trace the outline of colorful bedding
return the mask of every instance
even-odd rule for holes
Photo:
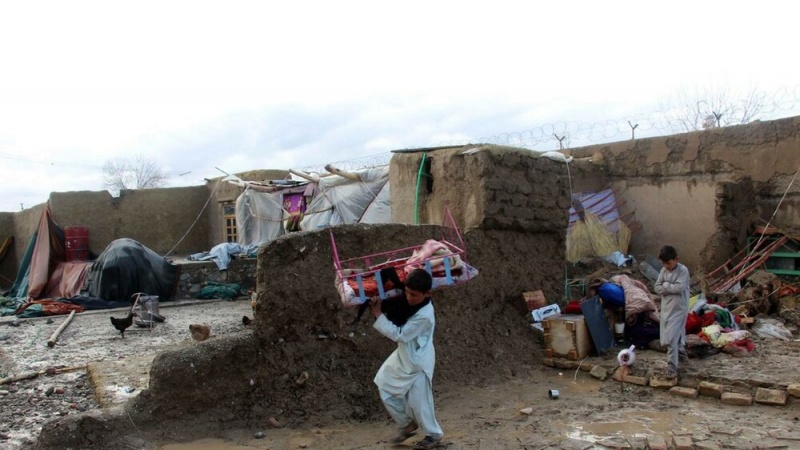
[[[384,276],[381,277],[383,294],[379,288],[375,273],[390,267],[394,269],[400,282],[404,282],[406,275],[406,267],[409,267],[406,260],[398,260],[371,267],[369,271],[361,272],[352,271],[343,273],[344,282],[337,276],[336,285],[342,301],[345,306],[357,306],[368,300],[375,298],[385,299],[398,296],[403,292]],[[444,264],[436,265],[426,265],[422,266],[432,274],[433,280],[433,289],[469,280],[478,275],[478,270],[459,260],[459,268],[451,268],[449,278]]]

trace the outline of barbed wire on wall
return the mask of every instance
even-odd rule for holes
[[[623,118],[593,122],[569,121],[557,121],[520,131],[501,133],[494,135],[416,144],[404,148],[420,148],[477,144],[489,144],[515,147],[542,151],[566,149],[575,147],[643,138],[672,135],[709,128],[748,123],[759,120],[772,120],[787,116],[791,112],[800,113],[800,85],[793,88],[781,88],[770,94],[759,97],[759,111],[751,120],[737,122],[737,119],[714,117],[717,123],[708,123],[709,117],[697,116],[694,123],[688,124],[681,115],[686,113],[676,108],[648,113],[631,114]],[[353,171],[390,164],[392,154],[390,150],[379,154],[332,162],[330,164],[342,170]],[[323,164],[301,168],[305,172],[322,173],[326,172]],[[706,109],[707,113],[718,114],[709,103]],[[744,107],[746,102],[753,99],[733,101],[734,108],[738,102]],[[698,101],[695,106],[699,112],[702,101]],[[728,109],[727,114],[731,114],[733,110]]]
[[[595,122],[559,121],[545,124],[524,130],[456,140],[438,141],[436,146],[462,145],[477,143],[500,145],[540,150],[553,150],[639,138],[670,135],[711,128],[748,123],[758,120],[773,120],[785,116],[789,112],[800,110],[800,84],[793,89],[783,88],[760,98],[761,106],[758,112],[751,120],[737,122],[735,119],[716,117],[716,124],[710,114],[718,115],[709,104],[701,109],[702,100],[691,106],[699,111],[706,110],[706,115],[696,117],[693,125],[680,115],[686,112],[675,109],[648,113],[633,114],[618,119]],[[740,102],[744,108],[745,99],[734,102],[733,108],[737,108],[736,102]]]
[[[321,165],[309,166],[301,168],[299,169],[308,173],[326,173],[324,166],[329,164],[339,169],[350,172],[365,169],[388,165],[391,159],[391,152],[389,151],[361,157],[345,160],[335,161]]]

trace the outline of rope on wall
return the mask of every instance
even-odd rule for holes
[[[194,227],[204,211],[205,211],[221,181],[217,181],[214,186],[206,202],[203,207],[200,211],[195,219],[187,230],[184,234],[178,241],[164,256],[164,258],[168,257],[183,240],[184,240],[191,230]]]

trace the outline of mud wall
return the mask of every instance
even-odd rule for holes
[[[13,283],[14,276],[16,269],[16,251],[13,245],[7,249],[5,256],[0,256],[0,292],[9,289]],[[7,237],[14,237],[14,218],[13,213],[0,212],[0,246],[2,246]]]
[[[395,345],[370,328],[373,320],[368,311],[359,324],[353,324],[357,311],[343,308],[335,289],[330,230],[287,234],[261,248],[258,260],[258,300],[255,333],[163,353],[156,358],[151,374],[150,389],[141,395],[133,407],[134,420],[202,417],[206,420],[257,422],[273,416],[287,422],[321,424],[334,419],[378,419],[386,416],[371,379]],[[465,234],[469,262],[481,270],[480,275],[468,283],[438,290],[433,295],[437,318],[436,336],[437,360],[435,383],[481,383],[522,373],[523,368],[540,364],[540,344],[529,330],[529,318],[517,309],[522,301],[520,293],[535,286],[555,293],[562,288],[563,264],[549,264],[549,256],[563,254],[563,246],[550,235],[507,230],[474,229]],[[443,234],[440,226],[386,225],[351,225],[332,229],[343,259],[417,244]]]
[[[536,152],[521,149],[483,145],[395,153],[392,158],[390,173],[393,221],[397,223],[414,223],[416,204],[418,208],[419,223],[444,224],[444,209],[449,209],[459,227],[464,230],[477,228],[551,234],[554,239],[565,239],[569,194],[566,165],[539,156]],[[429,176],[424,176],[417,190],[417,173],[423,161],[423,156],[430,169]],[[561,255],[550,255],[555,259]]]
[[[231,260],[226,271],[220,271],[214,261],[181,261],[180,274],[174,297],[176,299],[191,299],[209,282],[234,283],[239,285],[243,292],[250,288],[256,289],[257,267],[256,259],[250,258],[237,258]]]
[[[119,238],[132,238],[160,254],[165,254],[178,244],[172,254],[187,254],[207,249],[207,221],[202,218],[193,225],[196,214],[202,210],[208,194],[204,186],[187,187],[134,190],[121,190],[119,198],[114,198],[106,191],[95,191],[52,193],[49,202],[56,221],[61,227],[84,226],[89,228],[89,246],[91,251],[100,254],[110,242]]]
[[[766,223],[786,191],[786,194],[772,224],[790,229],[800,218],[800,183],[795,183],[787,190],[795,172],[800,166],[800,116],[785,119],[656,138],[643,139],[572,149],[568,152],[577,158],[571,165],[575,192],[600,189],[605,184],[612,184],[618,196],[632,208],[645,229],[632,237],[632,253],[655,255],[663,242],[670,242],[678,248],[684,262],[698,270],[708,270],[745,246],[746,228]],[[738,217],[739,224],[732,226],[731,217]]]
[[[242,189],[219,178],[198,186],[134,190],[122,190],[119,197],[113,197],[106,191],[52,192],[49,201],[55,220],[61,227],[84,226],[89,228],[89,249],[95,254],[100,254],[111,241],[121,238],[130,238],[138,241],[160,254],[165,254],[173,249],[171,255],[186,255],[206,250],[225,240],[222,224],[222,203],[236,200]],[[36,228],[45,203],[14,213],[0,213],[0,240],[6,234],[15,236],[14,246],[0,263],[0,287],[7,288],[15,277],[29,239]],[[236,174],[245,181],[260,181],[286,178],[288,172],[284,170],[255,170]]]
[[[673,245],[679,250],[682,261],[691,267],[695,267],[700,264],[701,255],[700,251],[705,247],[707,239],[717,231],[716,213],[718,184],[707,180],[703,181],[697,178],[690,179],[668,179],[658,184],[643,183],[642,179],[621,181],[612,183],[613,190],[621,195],[626,203],[623,207],[635,211],[636,217],[643,227],[640,231],[632,235],[631,248],[634,254],[643,253],[655,256],[662,245],[667,244]]]

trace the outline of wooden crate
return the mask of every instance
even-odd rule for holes
[[[544,330],[545,349],[546,357],[561,357],[573,360],[583,359],[591,353],[593,349],[592,343],[585,320],[583,315],[560,315],[546,319],[542,323]]]

